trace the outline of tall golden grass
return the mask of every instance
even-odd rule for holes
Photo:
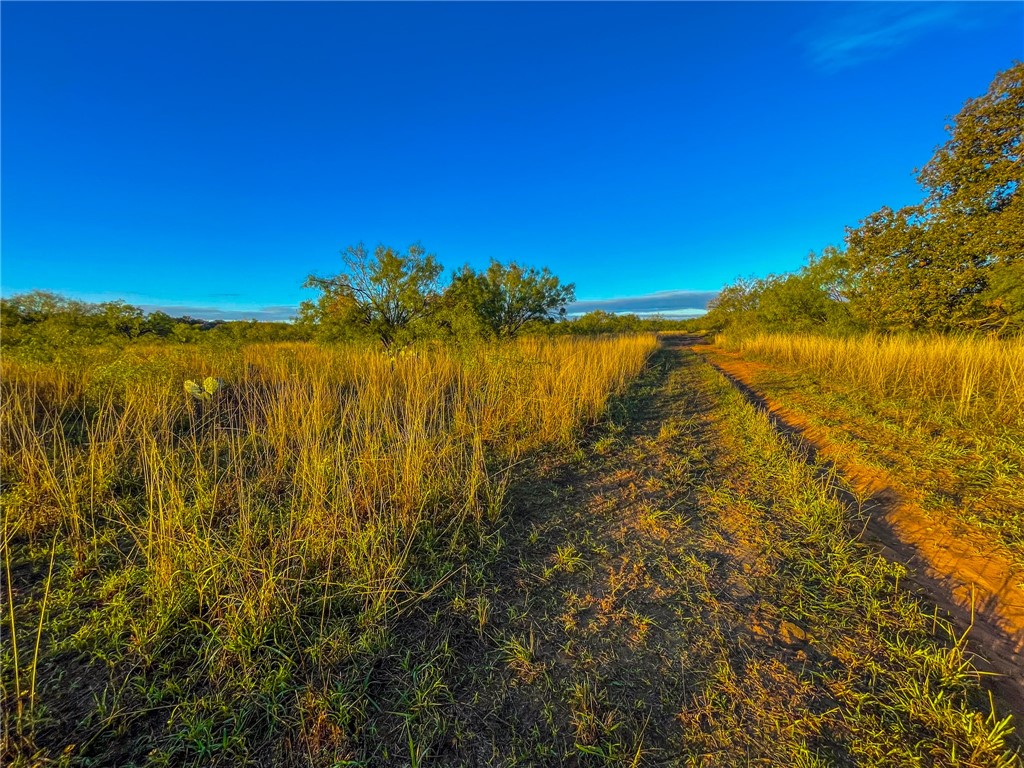
[[[899,398],[940,403],[962,418],[983,418],[1015,423],[1024,417],[1024,340],[1001,340],[984,337],[952,337],[866,336],[838,338],[790,334],[763,334],[749,338],[723,341],[723,345],[749,355],[768,359],[790,367],[804,369],[823,379],[840,383],[881,399]]]
[[[531,340],[466,352],[431,350],[395,356],[364,349],[288,344],[254,346],[225,352],[193,347],[137,347],[118,355],[84,350],[76,359],[50,365],[4,359],[0,392],[0,470],[3,480],[3,539],[8,567],[13,547],[59,543],[85,575],[114,559],[124,577],[106,584],[106,602],[119,589],[130,607],[122,629],[143,655],[168,633],[199,620],[211,662],[241,664],[284,619],[313,634],[340,611],[360,617],[359,626],[368,626],[430,586],[407,579],[418,554],[456,561],[463,529],[500,512],[510,468],[526,451],[571,443],[583,427],[599,419],[608,398],[637,374],[657,344],[653,335],[612,338]],[[222,378],[224,387],[207,400],[186,393],[185,379]],[[17,680],[19,707],[28,678]]]

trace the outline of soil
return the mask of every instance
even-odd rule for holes
[[[1024,574],[1001,550],[1000,546],[982,533],[952,521],[941,520],[930,514],[897,487],[905,485],[878,468],[859,465],[829,440],[826,430],[810,425],[803,416],[755,388],[756,374],[765,366],[716,349],[713,356],[703,357],[726,377],[752,405],[768,414],[779,433],[799,448],[808,460],[839,471],[855,493],[846,492],[846,503],[856,505],[869,515],[865,535],[888,559],[907,565],[911,582],[950,617],[959,630],[967,634],[968,644],[980,669],[993,675],[991,685],[1017,717],[1024,717]],[[676,343],[702,353],[705,342],[699,337],[684,337]]]

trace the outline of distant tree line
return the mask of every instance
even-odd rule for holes
[[[481,272],[465,266],[454,272],[444,286],[441,282],[442,268],[435,257],[416,244],[404,252],[381,244],[372,251],[360,244],[342,251],[342,272],[330,277],[310,276],[304,285],[319,292],[317,298],[302,303],[296,322],[202,320],[187,316],[173,317],[162,311],[149,312],[124,302],[89,303],[38,290],[0,300],[0,341],[6,349],[43,358],[74,347],[139,343],[190,343],[223,344],[308,340],[381,344],[385,347],[423,341],[455,343],[509,339],[523,333],[591,334],[640,332],[682,327],[679,321],[595,311],[579,317],[568,317],[566,307],[574,298],[574,285],[562,283],[550,270],[493,261]]]
[[[588,313],[571,318],[565,322],[552,325],[549,330],[553,334],[572,334],[591,335],[611,333],[632,333],[686,330],[691,327],[693,320],[672,318],[657,315],[649,316],[640,316],[636,314],[620,314],[599,310],[595,310]]]
[[[854,331],[984,332],[1005,335],[1024,332],[1024,165],[1024,64],[1018,62],[996,76],[986,95],[968,100],[947,128],[950,137],[916,175],[925,195],[919,203],[895,210],[885,206],[846,231],[843,248],[828,247],[796,273],[740,280],[724,288],[700,324],[708,328],[737,330],[766,329],[844,333]]]
[[[6,349],[15,348],[42,356],[57,350],[94,345],[124,344],[137,341],[180,343],[211,342],[248,342],[308,339],[308,331],[293,324],[280,322],[202,320],[187,316],[173,317],[161,311],[146,313],[140,308],[121,301],[90,303],[71,299],[46,291],[34,291],[0,299],[0,341]]]

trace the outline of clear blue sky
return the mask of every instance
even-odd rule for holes
[[[339,248],[361,240],[405,246],[418,240],[450,269],[495,258],[549,266],[594,307],[648,308],[650,301],[601,302],[659,292],[712,291],[738,276],[796,269],[810,250],[841,241],[843,229],[884,204],[898,206],[920,199],[913,173],[944,139],[944,121],[1024,52],[1024,3],[337,4],[319,3],[2,3],[2,289],[5,295],[39,287],[89,299],[188,308],[192,314],[277,316],[310,295],[299,287],[307,274],[337,272]],[[654,302],[664,309],[703,302],[682,292]]]

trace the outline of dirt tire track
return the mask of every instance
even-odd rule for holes
[[[699,355],[728,380],[752,406],[767,415],[777,432],[800,452],[808,463],[819,465],[822,476],[836,470],[857,491],[861,498],[833,483],[831,487],[835,496],[854,511],[867,511],[866,537],[888,560],[906,565],[909,579],[930,601],[946,612],[956,628],[966,635],[978,669],[988,674],[987,685],[1017,718],[1024,718],[1024,574],[993,545],[989,545],[975,532],[960,531],[925,514],[923,510],[893,488],[892,480],[877,471],[855,466],[845,460],[820,431],[808,427],[792,412],[754,388],[742,365],[710,360],[706,354]],[[708,343],[700,337],[683,337],[671,344],[701,352],[697,347]]]

